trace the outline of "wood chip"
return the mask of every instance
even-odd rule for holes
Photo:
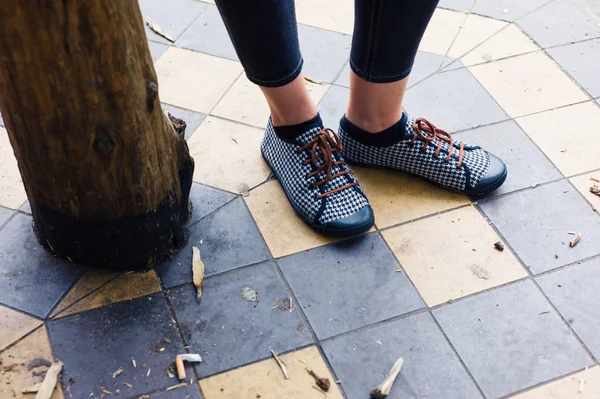
[[[186,382],[184,382],[182,383],[168,387],[167,389],[166,387],[166,391],[169,391],[177,389],[188,385],[188,383]]]
[[[495,243],[494,242],[494,247],[499,251],[503,251],[505,247],[504,248],[504,244],[500,241],[499,241]]]
[[[101,388],[101,391],[105,394],[110,395],[114,394],[112,392],[105,389],[106,388]]]
[[[165,337],[164,336],[163,340],[165,343],[170,344],[173,342],[169,339]]]
[[[24,388],[20,391],[24,394],[33,393],[37,393],[40,389],[42,385],[42,383],[41,382],[25,388]]]
[[[590,177],[590,180],[595,182],[600,183],[600,180],[594,177]]]
[[[324,82],[318,81],[311,78],[307,76],[304,76],[304,79],[308,82],[315,84],[322,85],[324,84]]]
[[[132,359],[132,364],[135,369],[137,367],[135,359]]]
[[[125,382],[124,385],[125,385],[129,388],[131,388],[134,386],[132,384]]]
[[[171,42],[175,42],[175,39],[163,30],[154,20],[149,17],[147,17],[146,22],[149,28],[153,31]]]
[[[115,371],[112,376],[113,380],[115,378],[123,372],[123,368],[122,367],[120,368],[116,371]]]
[[[370,394],[372,399],[382,399],[388,396],[392,386],[400,371],[404,362],[404,358],[400,357],[388,372],[385,377],[383,381],[372,390]]]
[[[306,371],[315,379],[315,382],[319,388],[326,392],[328,392],[331,385],[330,380],[327,378],[319,377],[314,371],[307,368],[306,367]]]
[[[63,363],[59,361],[52,364],[52,365],[48,370],[40,388],[36,394],[35,399],[49,399],[52,395],[55,388],[58,380],[58,376],[63,368]]]
[[[559,152],[563,153],[567,152],[567,149],[563,149]]]
[[[579,233],[569,242],[570,247],[575,247],[579,242],[580,241],[582,236],[581,233]]]
[[[289,377],[286,366],[285,365],[282,360],[278,357],[277,353],[275,352],[271,349],[271,351],[272,355],[280,368],[285,378],[285,379],[289,379]]]
[[[200,250],[194,246],[193,249],[192,267],[193,279],[193,283],[196,289],[197,293],[197,301],[199,302],[201,298],[202,292],[202,286],[205,272],[205,268],[200,256]]]

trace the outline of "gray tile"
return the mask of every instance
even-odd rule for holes
[[[424,313],[354,333],[323,343],[324,351],[349,398],[367,398],[371,388],[380,383],[386,373],[400,355],[405,361],[402,370],[387,399],[428,398],[460,399],[481,398],[480,394],[439,330],[429,314]]]
[[[225,274],[206,279],[203,285],[203,292],[201,303],[197,303],[195,289],[190,284],[169,291],[169,296],[186,343],[191,346],[188,351],[202,354],[204,360],[196,369],[201,378],[259,360],[271,357],[270,348],[278,352],[291,350],[312,343],[312,338],[296,309],[292,311],[273,309],[279,299],[289,298],[290,296],[273,263],[269,262],[241,269]],[[242,289],[247,288],[258,291],[258,302],[249,302],[242,297]]]
[[[339,126],[339,122],[342,116],[346,113],[349,97],[349,88],[332,85],[319,103],[318,108],[325,126],[330,127],[336,132]]]
[[[564,180],[527,190],[481,204],[483,210],[511,245],[518,255],[535,275],[600,253],[600,216],[592,210],[573,187]],[[582,241],[575,247],[570,249],[569,242],[574,236],[568,234],[571,230],[582,233]]]
[[[225,26],[216,6],[212,5],[208,5],[204,11],[176,42],[178,46],[200,52],[234,60],[238,60],[237,54],[229,37]]]
[[[552,3],[532,13],[518,21],[518,25],[533,39],[543,48],[551,46],[570,43],[600,36],[600,32],[598,24],[600,21],[597,16],[593,14],[583,0],[554,0]]]
[[[173,390],[160,392],[149,396],[149,399],[202,399],[202,397],[199,390],[199,386],[195,383],[189,384],[187,386]],[[175,382],[172,384],[175,385]]]
[[[348,60],[350,54],[351,36],[339,33],[299,24],[298,27],[299,38],[301,51],[304,59],[303,74],[317,81],[332,82]]]
[[[445,306],[434,311],[434,315],[469,370],[488,398],[497,398],[575,371],[593,363],[585,351],[532,282],[528,280],[488,292]]]
[[[18,209],[21,211],[29,214],[33,214],[32,213],[31,207],[29,201],[27,201]]]
[[[319,339],[322,339],[415,310],[425,306],[404,272],[395,272],[399,267],[378,234],[373,233],[352,240],[334,244],[289,256],[278,261],[283,272]]]
[[[581,86],[593,97],[600,96],[600,80],[598,76],[600,61],[600,39],[593,40],[549,49],[547,51]]]
[[[594,355],[596,358],[600,358],[600,306],[600,290],[600,258],[536,278],[538,282],[551,301]]]
[[[500,1],[496,0],[478,0],[473,8],[471,12],[478,14],[492,17],[500,20],[513,21],[525,16],[539,7],[549,2],[551,0],[504,0]]]
[[[182,119],[186,122],[187,128],[186,126],[185,137],[187,141],[195,132],[206,117],[206,115],[201,113],[189,110],[184,109],[167,104],[161,103],[163,110],[170,113],[175,117]]]
[[[509,121],[456,134],[456,138],[469,144],[478,145],[504,160],[508,169],[508,177],[505,183],[491,195],[502,194],[560,178],[561,174],[547,158],[544,154],[527,136],[514,121]]]
[[[172,0],[168,1],[160,0],[139,0],[139,2],[144,22],[144,27],[148,38],[154,41],[167,44],[171,43],[161,36],[150,30],[146,23],[146,18],[150,17],[167,33],[176,40],[185,30],[208,5],[205,3],[193,0]]]
[[[0,226],[2,226],[14,212],[15,211],[7,208],[0,207]]]
[[[207,186],[202,185],[197,183],[193,183],[190,193],[190,200],[192,204],[192,217],[189,223],[191,225],[206,216],[233,199],[235,195],[231,193]]]
[[[188,244],[168,261],[157,268],[166,288],[192,281],[191,268],[192,246],[197,246],[200,250],[202,259],[205,265],[207,276],[270,259],[270,253],[253,219],[244,202],[241,198],[237,198],[194,225],[190,227],[190,234]]]
[[[154,41],[148,41],[149,48],[153,62],[156,62],[160,57],[170,46],[162,43],[152,42]]]
[[[345,87],[349,87],[350,66],[348,62],[347,62],[344,68],[337,79],[336,78],[335,84]]]
[[[440,68],[442,64],[446,64],[451,62],[452,58],[426,52],[418,51],[411,72],[409,79],[409,87],[413,84],[417,83],[435,73]]]
[[[404,108],[414,117],[425,117],[440,128],[450,132],[466,129],[502,120],[509,119],[505,113],[471,74],[466,68],[453,71],[436,74],[413,87],[407,90],[404,102]]]
[[[33,230],[31,217],[21,214],[16,216],[0,232],[0,302],[42,318],[46,317],[50,311],[68,290],[78,279],[85,269],[54,257],[39,245]]]
[[[476,0],[439,0],[438,7],[459,11],[470,11],[476,2]]]

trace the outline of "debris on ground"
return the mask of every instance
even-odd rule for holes
[[[588,366],[586,366],[581,378],[579,382],[578,391],[578,393],[582,393],[584,388],[585,383],[585,379],[584,379],[586,372],[587,374]]]
[[[600,180],[594,177],[590,177],[590,180],[596,182],[596,183],[600,183]]]
[[[244,197],[248,197],[250,188],[247,184],[242,182],[243,183],[239,183],[236,188],[238,193]]]
[[[489,275],[488,271],[484,268],[480,266],[476,265],[472,265],[471,268],[471,270],[478,278],[487,280],[488,278],[489,280]]]
[[[135,369],[137,367],[135,359],[132,359],[132,364]]]
[[[276,352],[274,352],[271,348],[271,352],[273,357],[277,363],[281,370],[285,378],[285,379],[289,379],[289,375],[288,374],[287,369],[284,362],[279,358]]]
[[[166,391],[169,391],[177,389],[188,385],[188,382],[185,382],[171,386],[167,388],[166,387]]]
[[[563,153],[567,152],[567,149],[564,149],[560,150],[561,153]]]
[[[558,254],[554,254],[555,259],[558,259],[559,255],[558,257]]]
[[[147,17],[146,22],[149,28],[153,31],[171,42],[175,42],[175,39],[170,35],[163,30],[154,20],[149,17]]]
[[[293,310],[293,301],[292,297],[287,298],[277,299],[276,306],[271,309],[277,309],[281,311],[288,311],[292,312]]]
[[[250,287],[246,286],[244,286],[241,290],[241,295],[243,299],[249,302],[253,302],[255,303],[255,307],[258,305],[259,301],[259,292]]]
[[[122,367],[120,368],[113,373],[112,377],[113,379],[117,377],[119,375],[124,371]]]
[[[581,239],[582,235],[583,234],[579,233],[569,242],[570,247],[574,247],[578,244]]]
[[[53,363],[43,358],[35,358],[27,364],[27,370],[29,371],[35,368],[43,366],[47,367],[51,367],[52,364]]]
[[[594,184],[589,190],[592,194],[599,196],[600,196],[600,187],[598,185]]]
[[[191,249],[193,249],[192,265],[193,283],[196,289],[197,295],[197,301],[199,302],[201,298],[202,292],[202,286],[204,278],[205,270],[204,265],[201,259],[200,254],[200,250],[195,246]]]
[[[328,392],[331,385],[330,380],[327,378],[319,377],[313,370],[306,368],[306,370],[310,376],[311,375],[315,380],[315,382],[319,388],[321,388],[323,391]]]
[[[184,362],[190,362],[194,363],[198,362],[202,362],[202,357],[198,354],[180,354],[176,356],[175,363],[177,371],[178,377],[181,381],[186,378],[186,373],[185,369]]]
[[[42,385],[42,383],[41,382],[25,388],[24,387],[21,391],[21,393],[25,394],[32,393],[37,393],[40,389]]]
[[[497,241],[499,242],[494,243],[494,247],[499,251],[503,251],[505,247],[503,243],[501,241]]]
[[[50,399],[57,384],[58,376],[62,370],[64,364],[60,361],[59,361],[52,364],[46,373],[46,375],[34,399]]]
[[[385,377],[383,381],[372,390],[370,394],[371,398],[376,399],[382,399],[388,396],[394,382],[401,369],[404,362],[404,358],[400,357],[388,372]]]
[[[318,81],[311,78],[307,76],[304,76],[304,79],[308,82],[315,84],[322,85],[324,84],[324,82]]]
[[[163,337],[163,341],[168,344],[171,344],[172,342],[169,338],[165,337]]]

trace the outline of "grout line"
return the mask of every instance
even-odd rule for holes
[[[4,222],[0,224],[0,231],[2,231],[5,227],[9,225],[12,220],[20,213],[18,210],[10,209],[12,208],[7,208],[0,206],[0,209],[5,209],[10,212],[12,212],[12,213]]]
[[[25,334],[0,351],[0,355],[4,354],[6,352],[14,347],[25,339],[27,338],[39,330],[39,329],[44,328],[46,329],[48,336],[49,334],[49,330],[46,326],[46,323],[42,323],[42,324],[30,331]],[[50,348],[52,352],[52,346],[50,342]]]

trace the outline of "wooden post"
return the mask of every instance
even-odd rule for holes
[[[1,0],[0,5],[0,106],[33,212],[34,226],[41,244],[54,253],[78,263],[121,269],[141,269],[153,266],[185,243],[184,225],[189,217],[189,196],[194,166],[182,133],[176,132],[172,123],[163,113],[159,101],[157,79],[144,32],[142,17],[136,0]]]

